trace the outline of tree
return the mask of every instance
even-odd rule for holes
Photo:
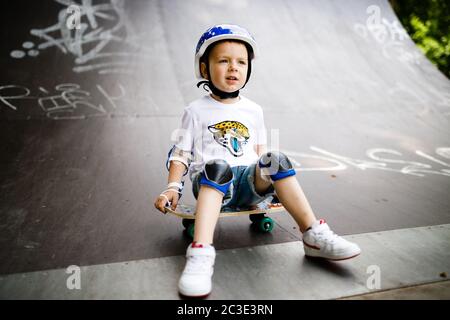
[[[428,58],[450,79],[450,3],[445,0],[389,0],[399,19],[411,37]]]

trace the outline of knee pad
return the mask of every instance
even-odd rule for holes
[[[261,156],[258,162],[258,165],[261,170],[262,178],[268,180],[268,176],[272,182],[291,176],[295,175],[296,173],[288,157],[284,154],[280,152],[267,152]]]
[[[214,159],[216,160],[211,160],[206,163],[200,179],[200,185],[207,185],[214,188],[225,195],[227,192],[233,180],[233,173],[230,166],[226,161],[219,159]]]

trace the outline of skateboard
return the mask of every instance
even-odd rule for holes
[[[275,223],[272,218],[265,216],[265,214],[280,212],[285,210],[282,204],[277,202],[263,202],[247,210],[233,211],[233,209],[229,208],[220,212],[219,218],[248,215],[252,223],[262,232],[270,232],[273,230]],[[164,207],[167,214],[167,212],[182,219],[182,223],[186,231],[187,235],[192,239],[194,235],[195,219],[195,206],[193,205],[178,204],[176,210],[172,210],[169,206]]]

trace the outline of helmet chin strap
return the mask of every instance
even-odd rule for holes
[[[199,87],[202,85],[205,90],[210,92],[217,96],[221,99],[229,99],[238,97],[239,93],[239,90],[232,92],[225,92],[215,87],[212,81],[206,80],[204,80],[197,83],[197,87]]]
[[[240,90],[237,90],[233,92],[226,92],[219,89],[214,85],[212,81],[208,80],[204,80],[197,83],[198,88],[202,85],[205,90],[208,91],[212,92],[213,94],[217,96],[221,99],[230,99],[238,97],[239,95]],[[244,88],[248,81],[249,75],[248,76],[245,85],[240,89]]]

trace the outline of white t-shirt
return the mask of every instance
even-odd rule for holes
[[[190,103],[184,110],[181,127],[177,132],[175,139],[175,147],[185,154],[191,155],[190,176],[194,173],[202,170],[205,163],[213,159],[224,159],[231,167],[243,165],[248,166],[257,160],[258,156],[255,150],[255,145],[262,145],[267,143],[266,132],[262,108],[257,104],[241,95],[238,102],[231,104],[224,104],[207,95]],[[171,155],[167,161],[180,160],[178,156]]]

